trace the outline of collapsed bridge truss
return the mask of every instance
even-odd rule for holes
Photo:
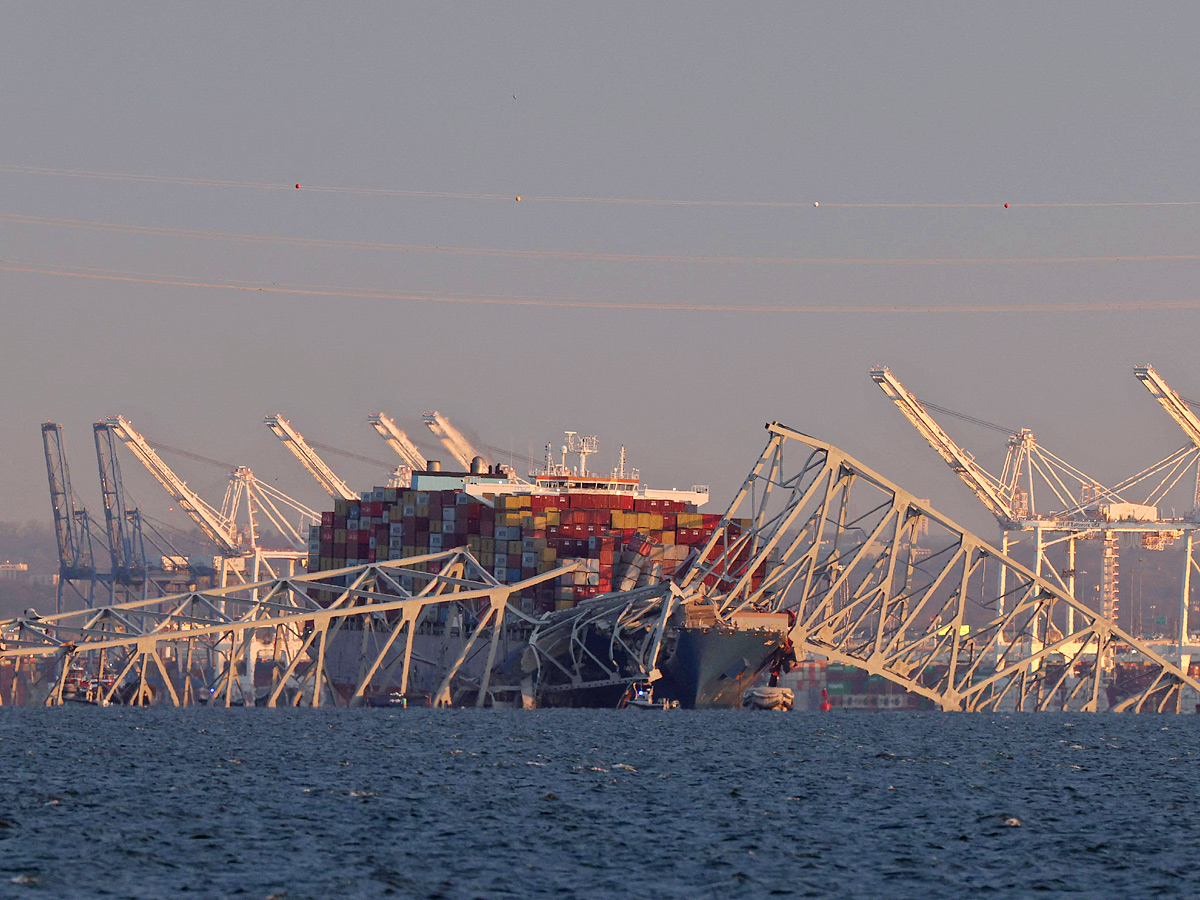
[[[1200,692],[1200,684],[1182,669],[1065,592],[836,447],[772,422],[766,447],[695,565],[680,579],[683,590],[710,582],[709,599],[722,619],[750,609],[790,612],[794,620],[789,636],[794,646],[884,677],[930,699],[946,710],[1180,710],[1183,686]],[[751,575],[762,566],[766,574],[756,587]],[[751,519],[749,528],[733,524],[738,515]]]
[[[812,653],[877,674],[952,711],[1180,711],[1185,689],[1200,693],[1200,684],[1182,669],[1048,581],[840,450],[778,423],[770,423],[768,443],[708,542],[660,585],[601,597],[536,619],[511,602],[522,590],[573,570],[570,565],[516,584],[502,585],[463,548],[401,560],[42,617],[0,621],[0,661],[13,660],[18,671],[5,702],[61,703],[70,698],[72,677],[90,680],[85,697],[100,703],[361,704],[393,690],[406,695],[419,677],[436,706],[467,701],[482,707],[500,691],[547,698],[558,692],[654,680],[673,629],[691,620],[734,631],[758,615],[788,622],[778,639],[800,659]]]
[[[194,705],[356,705],[409,693],[419,673],[424,684],[416,687],[433,705],[450,705],[469,689],[478,705],[485,705],[500,650],[516,635],[530,631],[533,619],[508,602],[512,594],[573,570],[570,565],[512,585],[501,584],[463,548],[399,560],[39,617],[33,616],[0,622],[0,660],[15,666],[3,702],[55,705],[73,700],[100,703]]]

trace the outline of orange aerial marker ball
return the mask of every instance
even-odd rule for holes
[[[522,196],[516,196],[515,199],[516,202],[520,202],[522,198],[520,197]]]

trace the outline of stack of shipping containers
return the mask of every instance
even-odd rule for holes
[[[672,500],[643,498],[616,492],[500,493],[479,499],[457,490],[426,491],[376,487],[366,500],[336,500],[334,511],[323,513],[321,526],[314,527],[309,541],[310,571],[321,571],[466,547],[502,583],[515,583],[577,561],[577,570],[528,590],[519,600],[524,611],[534,613],[567,608],[598,595],[655,583],[673,574],[692,552],[704,548],[722,516],[700,513],[691,505]],[[438,563],[416,564],[417,571],[428,571]],[[745,521],[736,519],[731,528],[744,527]],[[754,573],[755,585],[762,573]]]

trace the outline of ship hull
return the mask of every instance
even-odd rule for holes
[[[679,629],[673,655],[662,667],[663,678],[655,684],[655,697],[678,701],[681,707],[693,709],[737,709],[741,707],[743,695],[784,642],[784,635],[780,632],[760,629],[686,628]]]

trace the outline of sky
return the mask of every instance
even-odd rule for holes
[[[621,444],[651,487],[710,485],[717,512],[759,455],[772,419],[834,443],[976,531],[992,536],[995,523],[869,379],[870,366],[887,364],[918,397],[1008,427],[1031,427],[1044,447],[1110,484],[1181,447],[1186,438],[1131,374],[1149,362],[1184,396],[1200,396],[1194,344],[1200,329],[1200,167],[1200,59],[1194,47],[1200,12],[1193,4],[650,4],[0,4],[0,373],[4,381],[0,520],[51,520],[38,425],[62,422],[77,495],[100,506],[90,423],[120,413],[151,440],[241,465],[317,509],[330,502],[261,422],[265,413],[283,413],[307,438],[385,462],[391,453],[365,422],[369,412],[387,411],[436,458],[420,413],[437,408],[477,441],[511,449],[519,463],[569,430],[600,436],[594,468],[612,467]],[[1000,469],[1005,436],[950,418],[942,423],[987,469]],[[219,503],[228,471],[167,453],[163,456],[204,498]],[[165,495],[127,454],[122,463],[132,500],[167,517]],[[326,460],[356,489],[383,482],[386,468],[330,454]]]

